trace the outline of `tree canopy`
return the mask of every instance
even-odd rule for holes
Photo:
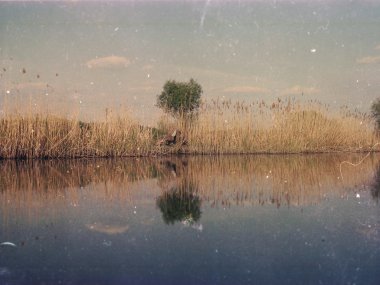
[[[201,96],[203,92],[201,85],[197,83],[193,78],[188,82],[176,82],[175,80],[171,80],[167,81],[163,87],[163,90],[161,94],[157,95],[157,106],[162,109],[166,112],[178,118],[181,117],[191,117],[196,113],[200,106],[201,100]]]

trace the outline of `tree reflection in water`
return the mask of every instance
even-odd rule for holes
[[[163,219],[166,224],[173,224],[178,221],[179,222],[184,222],[192,224],[200,220],[201,216],[201,199],[195,194],[194,183],[189,183],[187,187],[174,187],[169,190],[158,197],[156,203],[162,214]]]
[[[156,199],[156,204],[162,214],[163,219],[166,224],[173,224],[176,222],[182,222],[188,225],[192,225],[201,219],[201,198],[197,195],[198,191],[198,186],[196,182],[192,180],[190,176],[186,173],[187,169],[187,161],[180,161],[177,166],[176,161],[169,161],[169,160],[162,164],[166,170],[172,173],[177,178],[175,181],[175,185],[167,188],[170,189],[165,191]],[[168,176],[163,175],[161,178],[161,185],[166,185],[165,181]],[[181,175],[185,173],[187,175]]]

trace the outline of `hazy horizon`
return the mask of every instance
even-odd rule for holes
[[[144,122],[153,123],[161,112],[154,105],[165,81],[170,79],[186,81],[193,77],[203,86],[205,99],[218,98],[243,100],[249,102],[258,100],[273,101],[278,97],[285,98],[292,97],[302,100],[317,100],[335,106],[347,105],[351,108],[368,111],[372,101],[377,98],[380,85],[380,3],[373,1],[207,1],[147,1],[85,2],[81,1],[17,2],[0,2],[0,96],[3,110],[4,102],[30,106],[51,112],[66,110],[85,118],[104,118],[105,109],[129,108],[133,116]]]

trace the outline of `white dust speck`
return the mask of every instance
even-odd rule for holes
[[[11,242],[2,242],[0,245],[1,246],[6,246],[17,247],[17,245]]]
[[[203,225],[201,224],[199,225],[193,225],[192,228],[199,231],[200,232],[204,231],[203,230]]]
[[[10,94],[10,90],[8,90],[7,89],[6,94]]]
[[[148,78],[152,77],[151,76],[148,72],[147,77]]]
[[[311,49],[310,52],[312,53],[316,53],[317,50],[315,49]]]
[[[114,30],[116,33],[119,29],[119,27],[116,27]]]
[[[356,195],[356,198],[360,198],[360,194],[358,192]]]

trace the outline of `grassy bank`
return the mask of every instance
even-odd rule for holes
[[[290,153],[344,151],[368,151],[377,141],[372,120],[366,115],[343,108],[331,116],[328,107],[312,102],[306,105],[278,100],[270,105],[260,102],[245,104],[241,102],[217,101],[206,103],[202,106],[197,120],[185,126],[164,116],[155,128],[143,127],[133,120],[122,115],[115,116],[102,122],[84,122],[74,119],[60,118],[49,114],[19,115],[4,115],[0,120],[0,158],[56,158],[142,156],[172,153],[213,154],[238,153]],[[157,141],[167,132],[175,129],[181,130],[187,142],[187,146],[177,146],[169,147],[157,145]]]

